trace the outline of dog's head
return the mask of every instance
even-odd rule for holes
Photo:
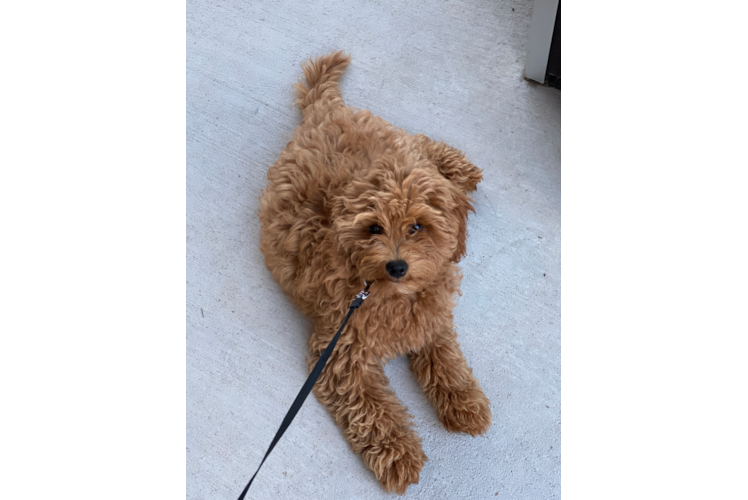
[[[375,161],[363,176],[349,183],[333,206],[333,218],[339,247],[362,280],[377,281],[378,293],[412,293],[420,290],[432,283],[446,263],[459,261],[466,252],[466,225],[468,213],[473,210],[467,189],[432,161],[423,158],[406,166],[398,166],[395,159],[385,157]],[[471,191],[480,179],[480,171],[471,165],[478,173],[477,181],[470,186]]]

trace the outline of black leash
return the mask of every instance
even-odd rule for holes
[[[315,384],[328,359],[333,351],[340,336],[343,330],[354,310],[360,307],[369,294],[370,283],[365,283],[365,288],[360,292],[356,296],[349,307],[349,310],[340,328],[326,348],[323,352],[290,408],[280,426],[257,470],[252,477],[240,495],[238,500],[243,500],[254,479],[267,458],[275,446],[291,423]]]

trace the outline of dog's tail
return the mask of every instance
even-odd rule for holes
[[[343,102],[340,94],[339,83],[343,72],[350,63],[351,57],[342,51],[338,51],[325,56],[321,56],[312,61],[311,59],[303,65],[304,74],[306,81],[306,85],[300,81],[295,85],[297,96],[294,104],[298,105],[302,111],[316,102],[324,102],[328,103]]]

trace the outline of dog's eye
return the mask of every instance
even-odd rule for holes
[[[377,234],[381,234],[383,231],[384,230],[380,227],[382,226],[375,225],[371,225],[369,228],[370,234],[374,235]]]
[[[420,224],[416,222],[416,223],[410,226],[409,233],[411,235],[413,235],[423,229],[423,226]]]

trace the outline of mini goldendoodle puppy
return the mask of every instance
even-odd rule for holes
[[[352,317],[313,390],[317,399],[328,408],[354,452],[359,453],[385,489],[403,494],[408,486],[417,482],[426,458],[407,412],[389,386],[382,363],[401,354],[408,354],[410,367],[448,431],[468,433],[475,436],[486,432],[492,423],[489,402],[467,364],[458,344],[452,314],[462,275],[455,264],[466,254],[466,218],[473,209],[468,193],[482,180],[482,171],[467,161],[460,151],[421,135],[410,135],[371,113],[346,107],[340,95],[338,83],[351,58],[340,51],[304,64],[305,84],[297,83],[297,102],[304,118],[268,175],[268,185],[261,199],[261,247],[268,268],[283,290],[316,325],[309,342],[311,369],[341,324],[353,297],[369,282],[371,295]]]

